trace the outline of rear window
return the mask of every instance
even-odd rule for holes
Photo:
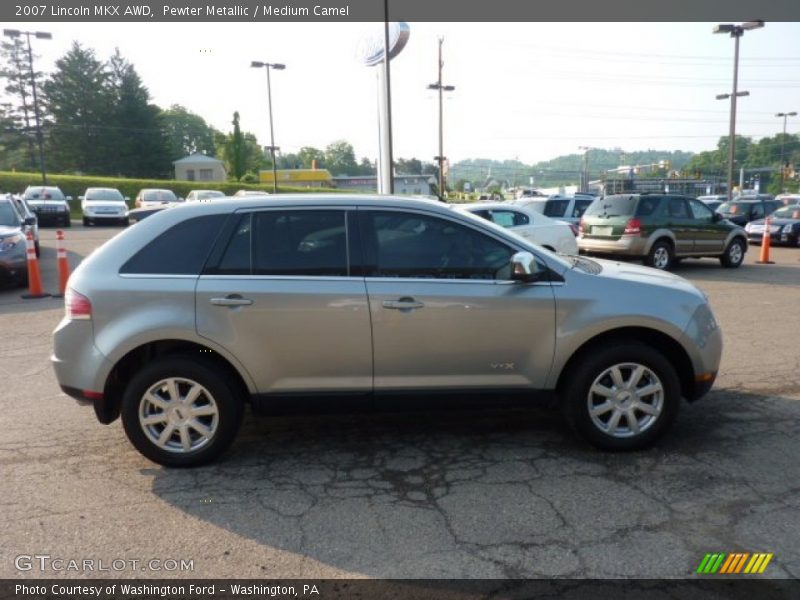
[[[639,195],[612,195],[592,203],[585,212],[583,216],[602,216],[606,217],[623,216],[633,216],[639,199]],[[650,207],[650,213],[655,208]],[[656,200],[654,198],[649,200]]]
[[[31,188],[25,192],[25,198],[31,200],[64,200],[65,197],[59,188]]]
[[[735,215],[740,214],[747,215],[750,211],[751,203],[739,202],[725,202],[718,207],[717,212],[725,214],[731,214]]]
[[[120,274],[156,274],[199,275],[227,215],[207,215],[186,220],[173,226],[161,234],[143,248],[124,264],[120,270]]]

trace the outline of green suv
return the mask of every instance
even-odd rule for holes
[[[608,196],[595,201],[585,212],[579,226],[578,246],[582,254],[624,256],[642,259],[646,265],[663,270],[668,269],[677,260],[688,257],[717,257],[724,267],[735,268],[742,264],[747,247],[747,238],[744,230],[711,210],[698,200],[683,196],[659,194],[624,194]]]

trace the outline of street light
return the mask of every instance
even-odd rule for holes
[[[584,192],[588,192],[588,157],[589,151],[594,148],[586,146],[579,146],[579,150],[584,150],[584,160],[582,180],[581,191]]]
[[[797,116],[797,112],[793,111],[787,113],[781,112],[776,114],[776,117],[783,117],[783,135],[781,141],[780,164],[780,192],[784,191],[784,148],[786,135],[787,117],[793,116]]]
[[[284,70],[286,65],[278,63],[270,63],[258,61],[252,61],[250,66],[253,68],[265,68],[267,76],[268,100],[269,119],[270,129],[270,146],[268,146],[271,155],[273,176],[273,192],[277,194],[277,174],[275,153],[279,148],[275,146],[274,139],[273,117],[272,112],[271,91],[270,70]]]
[[[718,95],[716,99],[725,99],[730,98],[731,102],[730,117],[729,140],[729,150],[727,192],[727,197],[730,202],[732,198],[733,176],[735,152],[735,130],[736,108],[736,98],[740,96],[745,96],[750,94],[737,92],[738,80],[739,40],[745,31],[756,29],[764,26],[764,21],[759,20],[746,22],[740,25],[728,24],[722,24],[718,25],[713,28],[713,33],[718,34],[722,34],[726,33],[735,39],[734,69],[733,76],[733,89],[731,94],[722,95]]]
[[[33,65],[33,59],[30,39],[32,35],[38,39],[44,39],[48,40],[52,39],[52,34],[48,32],[37,31],[33,32],[10,29],[4,29],[3,34],[8,37],[13,38],[18,38],[25,34],[27,41],[29,65],[35,116],[37,144],[38,144],[40,164],[43,184],[47,185],[46,171],[43,146],[43,138],[41,128],[41,124]]]
[[[442,69],[443,65],[442,56],[442,50],[443,38],[440,37],[438,41],[438,78],[437,82],[427,85],[427,89],[438,91],[439,103],[439,154],[433,159],[437,160],[439,168],[439,193],[440,199],[444,199],[445,190],[444,171],[443,169],[445,158],[443,150],[443,92],[450,92],[455,90],[455,87],[450,85],[443,85],[442,80]]]

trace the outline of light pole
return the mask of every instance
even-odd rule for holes
[[[444,171],[443,169],[445,158],[443,150],[443,92],[448,92],[456,90],[454,86],[446,85],[442,85],[442,69],[443,65],[442,56],[442,47],[444,38],[440,37],[438,41],[438,81],[428,85],[427,89],[438,90],[439,110],[439,129],[438,133],[439,139],[439,153],[434,159],[438,161],[439,175],[439,193],[440,199],[444,199],[445,190]]]
[[[278,63],[271,63],[256,61],[251,61],[251,68],[265,68],[267,76],[268,104],[270,131],[270,146],[268,146],[271,155],[273,176],[273,193],[277,193],[277,173],[275,152],[280,148],[275,146],[274,139],[274,133],[271,94],[271,89],[270,70],[284,70],[286,65]]]
[[[776,114],[777,117],[783,117],[783,135],[781,140],[780,163],[780,192],[784,191],[784,148],[786,135],[787,117],[793,116],[797,116],[797,112],[794,111],[786,113],[782,112]]]
[[[3,34],[8,37],[15,38],[25,35],[27,40],[29,65],[36,126],[36,134],[39,152],[39,158],[43,184],[47,185],[46,171],[43,146],[43,138],[41,128],[41,123],[33,65],[33,59],[30,39],[32,35],[38,39],[52,39],[52,34],[48,32],[33,32],[8,29],[4,29]]]
[[[736,108],[736,98],[740,96],[748,96],[749,92],[737,92],[738,80],[739,40],[745,31],[763,27],[765,22],[760,20],[742,23],[741,25],[725,24],[716,25],[713,30],[714,34],[727,33],[734,38],[735,44],[733,82],[733,89],[731,94],[716,95],[717,100],[731,98],[729,138],[729,147],[727,197],[729,202],[732,198],[733,177],[735,154],[735,130]]]
[[[583,172],[581,186],[581,192],[588,192],[588,157],[589,151],[593,148],[586,146],[579,146],[579,150],[584,150]]]

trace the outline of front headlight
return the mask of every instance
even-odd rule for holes
[[[16,247],[19,243],[24,242],[25,238],[20,234],[16,234],[0,238],[0,252],[6,252]]]
[[[745,226],[745,231],[749,233],[750,232],[752,228],[751,226],[752,224],[748,222]]]
[[[792,225],[791,223],[784,226],[782,231],[784,232],[782,233],[788,234],[792,232],[793,224]]]
[[[67,207],[63,205],[59,205],[57,208],[58,211],[61,212],[65,212],[67,211]]]

